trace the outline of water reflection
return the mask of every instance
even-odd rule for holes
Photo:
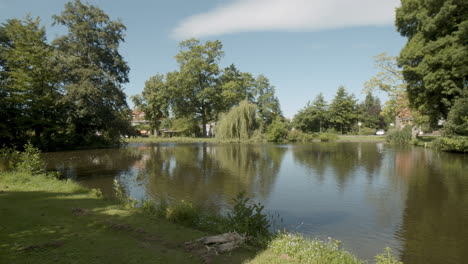
[[[231,144],[135,144],[119,149],[93,150],[50,153],[44,154],[50,168],[61,171],[66,177],[76,179],[93,188],[100,188],[108,195],[112,194],[112,181],[118,178],[129,195],[137,199],[155,199],[162,197],[179,200],[188,200],[196,204],[218,210],[224,209],[234,196],[243,191],[250,197],[265,204],[267,209],[279,212],[288,227],[307,235],[323,237],[331,236],[343,241],[344,246],[362,258],[370,260],[387,246],[394,248],[405,263],[463,263],[468,257],[468,230],[464,226],[468,221],[468,156],[436,152],[421,148],[395,148],[379,143],[317,143],[303,145]]]
[[[398,237],[404,242],[401,251],[401,259],[406,263],[428,263],[466,263],[468,256],[468,230],[466,226],[468,222],[468,176],[466,172],[468,168],[467,157],[463,155],[457,155],[417,149],[410,149],[396,152],[396,163],[399,176],[405,178],[409,187],[403,217],[403,224],[397,232]]]

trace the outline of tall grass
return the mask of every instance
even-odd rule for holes
[[[408,125],[401,130],[396,130],[398,129],[391,130],[387,133],[386,140],[388,142],[394,144],[408,144],[411,142],[412,136],[412,127]]]

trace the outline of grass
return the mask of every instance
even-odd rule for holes
[[[32,176],[28,173],[10,172],[1,172],[0,177],[0,263],[204,263],[204,257],[185,250],[183,246],[184,242],[196,239],[207,235],[207,233],[185,227],[157,217],[150,217],[141,210],[125,208],[118,204],[100,197],[100,191],[87,189],[72,181],[60,181],[45,175]],[[253,250],[240,249],[229,255],[213,256],[212,263],[239,263],[255,254]]]

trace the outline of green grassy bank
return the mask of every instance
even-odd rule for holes
[[[184,242],[194,240],[210,234],[172,222],[138,208],[130,208],[120,203],[104,198],[98,190],[90,190],[72,181],[59,180],[44,174],[35,175],[25,172],[0,172],[0,263],[249,263],[253,264],[268,263],[364,263],[349,253],[341,249],[337,241],[311,241],[296,235],[286,234],[276,235],[265,248],[246,246],[227,254],[208,254],[198,251],[192,251],[184,247]],[[387,256],[384,263],[398,263]]]

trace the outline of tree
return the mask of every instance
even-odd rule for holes
[[[219,84],[221,85],[223,105],[222,103],[222,111],[227,111],[232,107],[238,104],[243,100],[246,100],[250,102],[254,102],[255,80],[252,75],[253,74],[240,72],[235,66],[236,65],[232,64],[223,70],[219,79]]]
[[[266,131],[266,139],[269,141],[276,142],[281,141],[286,138],[289,129],[288,128],[288,123],[282,117],[278,115],[268,127]]]
[[[293,123],[294,123],[295,127],[305,132],[322,132],[322,129],[326,126],[327,112],[327,104],[324,98],[322,93],[318,94],[311,105],[309,101],[309,103],[295,115]]]
[[[0,145],[7,144],[22,144],[28,139],[28,132],[32,131],[34,135],[34,143],[43,148],[50,144],[50,137],[59,127],[58,121],[61,119],[60,114],[59,99],[61,95],[57,85],[58,81],[54,72],[53,49],[46,43],[45,28],[40,26],[39,18],[34,19],[27,15],[24,20],[14,19],[7,20],[0,28],[0,48],[1,78],[0,94],[2,98],[0,109],[2,120],[0,127]]]
[[[256,110],[256,106],[245,100],[239,103],[239,105],[232,107],[230,111],[226,114],[222,115],[216,127],[216,137],[223,139],[249,139],[252,135],[257,126]]]
[[[180,43],[180,51],[176,56],[177,63],[179,64],[179,71],[168,74],[167,80],[173,95],[173,110],[177,116],[191,117],[200,121],[201,126],[204,128],[208,122],[216,118],[223,108],[222,103],[223,101],[221,97],[222,91],[217,80],[219,73],[219,68],[218,63],[223,54],[221,41],[208,41],[202,45],[199,40],[194,39],[190,39]],[[203,129],[203,136],[206,136],[206,129]]]
[[[264,130],[277,118],[275,117],[281,116],[281,111],[279,101],[275,94],[275,87],[270,85],[269,80],[264,75],[260,74],[255,81],[255,97],[254,101],[258,108],[258,113],[262,129]]]
[[[393,56],[389,56],[385,53],[382,53],[375,56],[374,68],[378,69],[380,71],[365,84],[364,92],[369,93],[376,91],[383,91],[388,95],[389,99],[385,103],[381,113],[387,123],[395,122],[395,119],[398,111],[399,99],[403,98],[407,98],[406,93],[407,85],[404,79],[402,71],[399,68],[397,64],[397,57]],[[407,106],[408,110],[409,106]]]
[[[451,109],[448,115],[447,121],[444,127],[444,132],[447,136],[460,135],[464,136],[468,136],[468,92],[464,96],[457,99]]]
[[[92,5],[84,4],[79,0],[65,4],[65,9],[60,15],[54,15],[54,23],[68,27],[68,33],[54,40],[53,44],[59,52],[60,60],[60,70],[63,74],[62,78],[63,86],[65,92],[64,101],[67,107],[68,136],[72,138],[71,144],[88,144],[95,140],[104,140],[114,142],[119,140],[121,135],[130,132],[129,118],[130,114],[126,101],[126,96],[121,85],[129,81],[128,76],[129,68],[118,50],[120,43],[124,41],[125,26],[119,21],[110,20],[109,16],[100,9]]]
[[[380,114],[381,114],[381,109],[380,98],[374,97],[372,93],[368,92],[365,99],[362,103],[358,105],[358,117],[359,121],[363,123],[364,127],[375,129],[382,128],[385,126],[383,118]]]
[[[447,118],[448,113],[454,103],[468,88],[468,1],[462,0],[437,0],[433,1],[425,0],[402,0],[401,5],[396,12],[396,26],[399,33],[409,39],[402,50],[397,62],[402,66],[404,78],[408,85],[407,89],[410,105],[424,114],[429,115],[434,125],[440,118]]]
[[[329,119],[336,129],[341,131],[341,133],[349,131],[352,125],[356,120],[356,101],[353,94],[349,95],[348,94],[343,86],[340,86],[335,97],[330,105],[329,110]]]
[[[160,74],[157,74],[149,78],[145,83],[145,87],[141,95],[137,95],[132,97],[132,99],[136,107],[145,113],[145,119],[149,121],[152,130],[159,130],[161,120],[169,117],[170,99],[171,95],[167,85],[164,80],[164,75]]]

